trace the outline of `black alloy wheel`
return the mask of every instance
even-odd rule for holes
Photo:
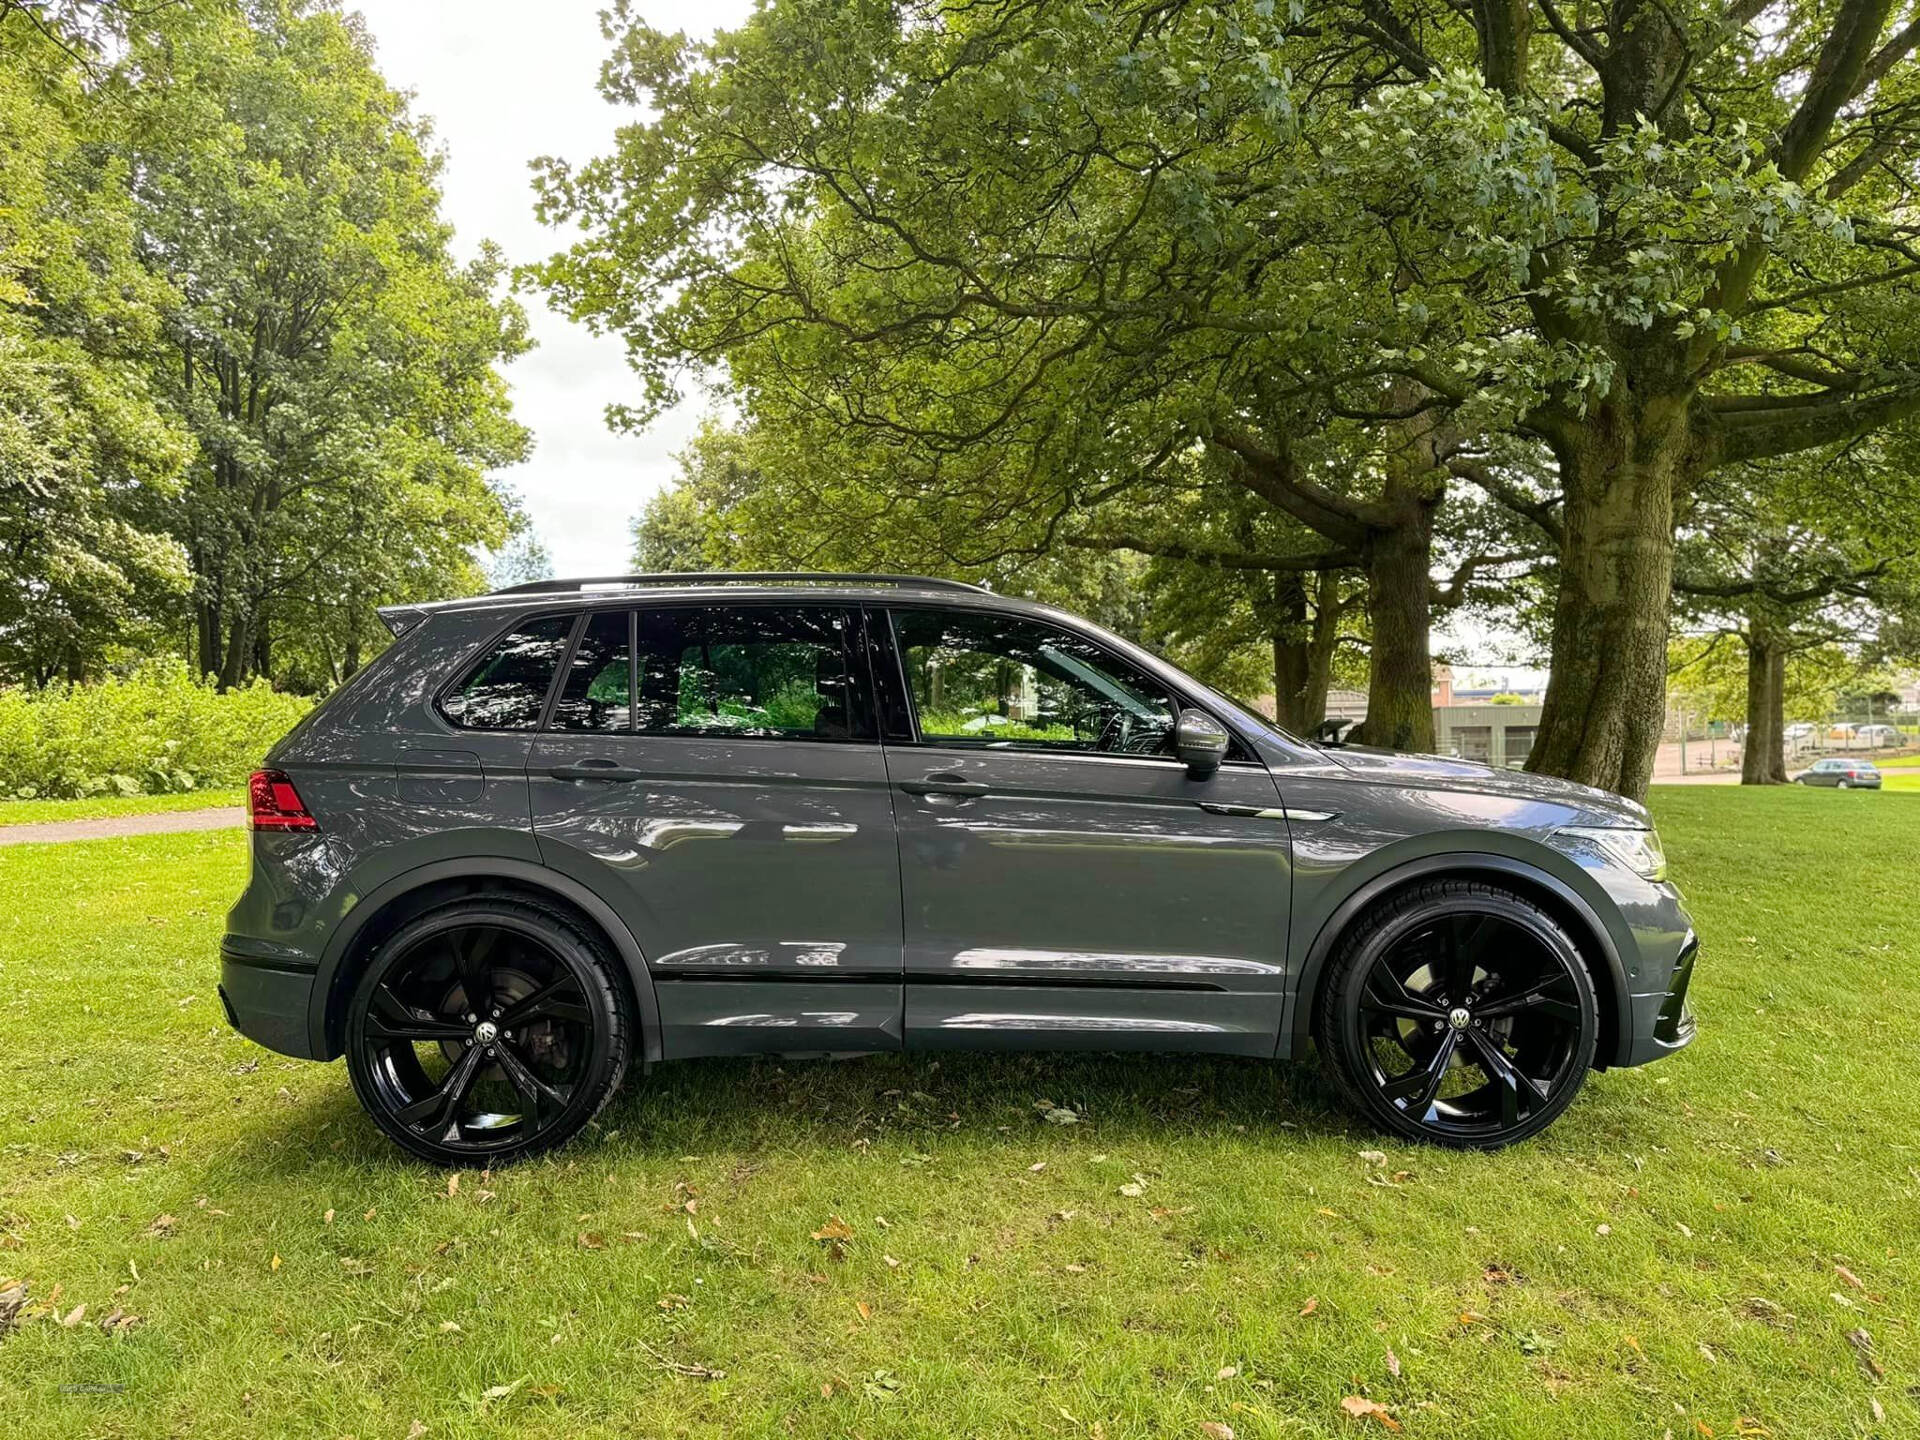
[[[1572,1102],[1592,1064],[1598,1037],[1598,1007],[1592,981],[1577,946],[1551,914],[1523,896],[1479,882],[1441,879],[1400,893],[1343,939],[1320,993],[1316,1032],[1336,1085],[1348,1102],[1377,1123],[1405,1137],[1463,1148],[1497,1148],[1540,1132]]]
[[[624,1073],[633,1031],[626,991],[599,941],[566,913],[516,896],[462,900],[415,918],[379,946],[353,993],[348,1014],[347,1059],[355,1090],[371,1117],[390,1137],[417,1156],[442,1165],[499,1164],[559,1145],[583,1128],[611,1096]]]

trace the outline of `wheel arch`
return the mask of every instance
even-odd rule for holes
[[[1454,877],[1496,882],[1538,903],[1566,928],[1589,965],[1600,1005],[1600,1030],[1596,1053],[1596,1069],[1624,1063],[1631,1036],[1630,990],[1619,946],[1594,906],[1566,881],[1515,856],[1485,853],[1447,852],[1405,861],[1366,880],[1345,897],[1320,926],[1306,952],[1290,1009],[1291,1055],[1302,1055],[1311,1036],[1313,1015],[1326,966],[1341,937],[1368,909],[1408,886],[1424,881]]]
[[[381,939],[415,916],[444,902],[481,892],[519,893],[569,910],[596,932],[618,956],[640,1023],[638,1055],[646,1064],[660,1059],[661,1029],[656,997],[643,953],[629,930],[611,907],[580,882],[528,861],[484,856],[435,861],[392,876],[362,898],[334,930],[316,973],[309,1024],[314,1055],[324,1060],[336,1059],[343,1051],[347,1003],[364,959]]]

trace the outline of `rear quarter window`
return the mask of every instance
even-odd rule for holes
[[[495,644],[441,697],[439,711],[450,724],[468,730],[533,730],[538,727],[549,690],[571,633],[573,616],[555,615],[525,622]]]

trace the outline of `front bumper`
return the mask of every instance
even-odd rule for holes
[[[1632,997],[1632,1037],[1624,1064],[1630,1066],[1647,1063],[1686,1047],[1696,1036],[1696,1024],[1688,994],[1699,947],[1698,937],[1690,929],[1672,970],[1666,990]]]
[[[222,942],[220,997],[230,1025],[238,1032],[275,1052],[303,1059],[319,1058],[312,1049],[310,1015],[315,979],[313,967],[289,962],[286,958],[259,955],[244,937],[229,935]]]

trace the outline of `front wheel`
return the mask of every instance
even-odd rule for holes
[[[349,1002],[346,1054],[354,1089],[374,1122],[405,1150],[434,1163],[453,1166],[500,1164],[558,1146],[585,1126],[617,1088],[627,1064],[633,1027],[627,992],[601,942],[565,912],[518,896],[463,899],[420,916],[400,928],[376,949]]]
[[[1318,996],[1315,1033],[1334,1084],[1351,1106],[1377,1124],[1407,1138],[1463,1148],[1497,1148],[1537,1134],[1571,1104],[1593,1062],[1599,1029],[1597,999],[1589,973],[1571,937],[1549,913],[1522,895],[1484,883],[1453,879],[1425,882],[1393,897],[1343,937]]]

